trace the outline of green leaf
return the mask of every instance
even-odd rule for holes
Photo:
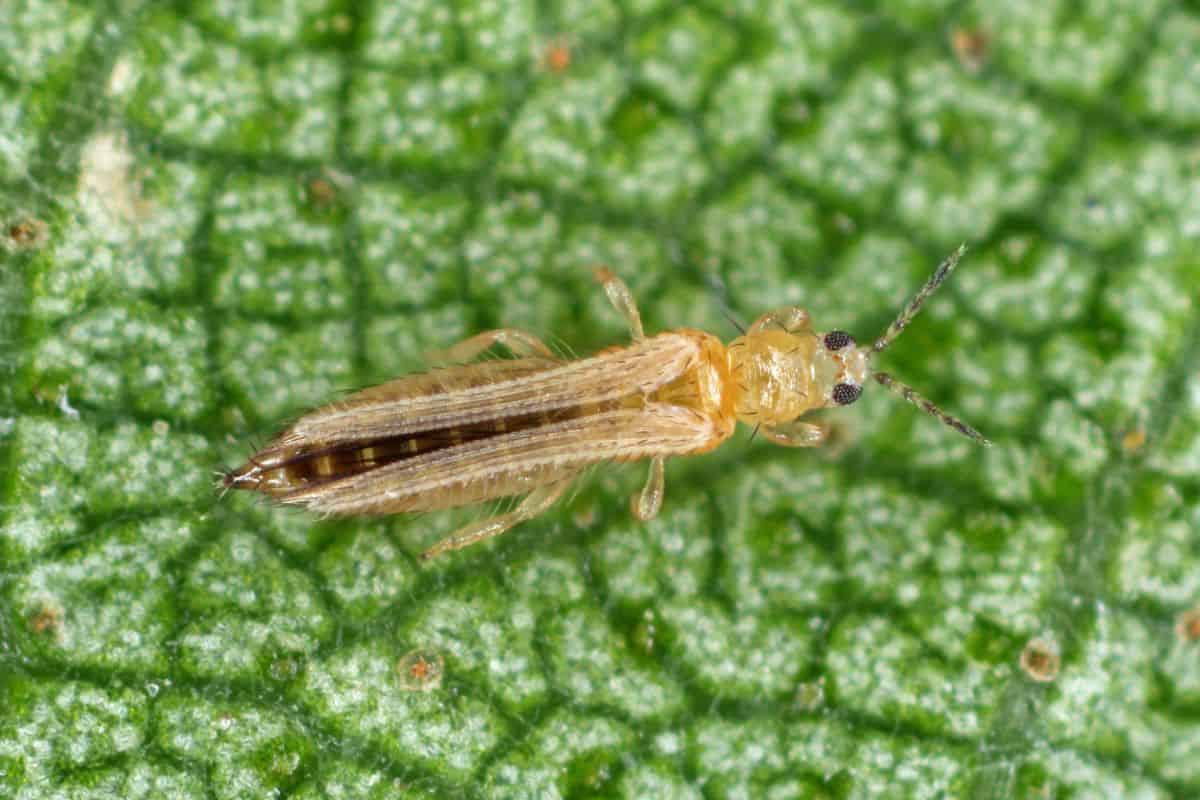
[[[1200,293],[1200,12],[1184,0],[672,3],[659,0],[156,3],[19,0],[0,27],[0,797],[197,797],[1183,797],[1200,795]],[[287,420],[345,390],[421,368],[423,354],[490,326],[521,326],[581,354],[627,339],[589,271],[605,262],[632,284],[650,331],[688,325],[732,336],[725,309],[741,320],[784,303],[809,308],[818,327],[876,335],[944,255],[965,240],[971,249],[956,275],[883,358],[889,369],[996,440],[986,451],[878,390],[836,414],[837,443],[820,451],[778,449],[745,433],[714,453],[669,464],[663,515],[643,525],[627,513],[642,468],[598,468],[561,507],[499,539],[422,566],[415,554],[480,511],[360,521],[324,521],[214,490],[213,470],[236,463]]]

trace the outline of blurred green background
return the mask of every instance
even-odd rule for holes
[[[0,797],[182,797],[1193,797],[1200,793],[1200,480],[1200,5],[1163,0],[657,3],[653,0],[81,3],[16,0],[0,20],[0,764]],[[326,522],[213,491],[213,470],[236,463],[288,418],[336,393],[420,368],[422,353],[497,324],[524,327],[575,353],[625,341],[626,332],[589,277],[592,264],[608,263],[632,284],[650,331],[687,325],[733,336],[723,308],[745,321],[771,305],[803,304],[820,327],[877,335],[940,259],[962,241],[971,248],[958,273],[881,361],[998,443],[986,452],[877,389],[837,416],[840,441],[823,451],[790,451],[741,436],[713,454],[668,464],[665,513],[645,526],[627,514],[643,468],[599,468],[562,507],[492,543],[419,567],[415,553],[478,511],[360,522]]]

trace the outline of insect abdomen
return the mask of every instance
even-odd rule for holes
[[[427,376],[405,378],[364,391],[305,416],[224,480],[227,487],[259,491],[279,501],[330,514],[371,514],[432,510],[524,493],[571,478],[593,463],[704,452],[729,436],[735,423],[727,357],[718,339],[702,332],[684,330],[664,334],[567,365],[541,358],[449,368]]]
[[[550,410],[512,417],[489,419],[473,423],[369,440],[359,440],[322,447],[285,447],[259,454],[225,478],[225,486],[255,490],[280,499],[295,491],[357,475],[397,462],[505,434],[531,429],[580,416],[585,411],[579,407]]]

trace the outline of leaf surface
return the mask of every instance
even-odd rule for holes
[[[185,797],[1185,797],[1200,794],[1200,481],[1200,150],[1200,17],[1193,2],[663,2],[656,0],[156,3],[22,0],[0,29],[0,796],[24,798]],[[420,368],[421,355],[491,326],[526,327],[565,351],[587,353],[627,337],[589,273],[603,262],[630,281],[650,331],[688,325],[732,336],[728,321],[791,303],[809,308],[817,327],[875,336],[945,254],[965,240],[972,248],[955,277],[883,358],[889,369],[997,441],[985,451],[877,390],[837,416],[839,442],[822,452],[777,449],[745,435],[708,456],[670,463],[662,517],[642,525],[627,514],[641,468],[597,469],[564,505],[496,541],[420,566],[416,553],[479,511],[350,522],[321,521],[213,490],[213,470],[236,463],[288,419],[340,392]]]

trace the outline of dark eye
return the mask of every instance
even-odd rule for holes
[[[830,351],[839,350],[849,345],[853,344],[855,340],[848,333],[841,331],[832,331],[824,336],[823,343],[825,348]]]
[[[834,402],[842,406],[848,405],[853,403],[858,399],[862,392],[862,387],[854,384],[841,383],[835,386],[832,395]]]

